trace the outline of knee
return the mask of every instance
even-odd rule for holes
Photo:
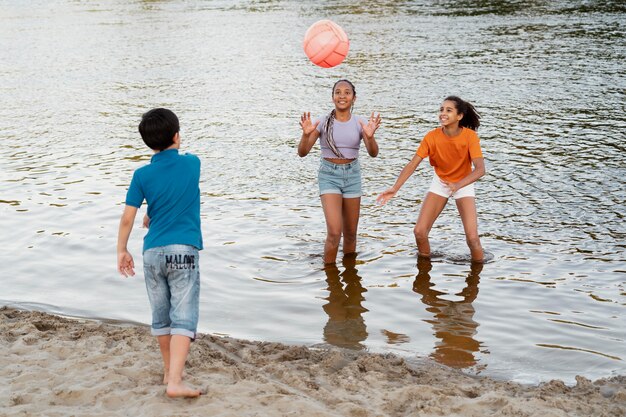
[[[414,230],[413,230],[416,241],[420,241],[428,238],[429,232],[429,231],[421,227],[417,226],[415,226]]]
[[[341,232],[331,231],[329,231],[327,235],[327,242],[333,246],[338,246],[341,238]]]
[[[476,235],[472,235],[474,236],[466,236],[466,242],[470,249],[481,249],[481,245],[479,237]]]
[[[351,231],[345,231],[343,237],[345,242],[346,241],[350,241],[348,242],[356,241],[357,233],[355,229],[355,231]]]

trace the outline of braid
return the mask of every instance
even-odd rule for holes
[[[333,128],[335,117],[335,109],[333,109],[327,118],[324,126],[324,130],[326,137],[327,142],[330,148],[335,155],[339,158],[344,158],[344,157],[337,147],[333,137]]]
[[[344,158],[343,154],[339,150],[337,147],[333,137],[333,128],[335,117],[336,112],[334,108],[327,118],[323,129],[325,133],[327,142],[330,148],[335,155],[339,158]],[[334,84],[332,88],[333,94],[336,87],[340,82],[344,82],[350,85],[351,89],[352,87],[354,97],[356,97],[356,90],[353,84],[349,80],[345,79],[341,79]]]

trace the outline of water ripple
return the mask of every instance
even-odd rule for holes
[[[623,357],[626,260],[625,113],[625,7],[619,2],[482,2],[452,1],[376,2],[325,1],[309,4],[292,1],[46,2],[7,2],[0,16],[0,92],[8,98],[0,109],[0,227],[3,232],[3,301],[53,307],[56,311],[146,323],[149,309],[141,280],[117,279],[114,265],[117,225],[132,172],[152,156],[137,136],[140,114],[155,106],[171,107],[180,117],[183,149],[201,156],[202,215],[206,249],[200,258],[203,281],[201,330],[240,337],[428,356],[454,367],[529,382],[558,378],[573,381],[577,373],[592,378],[624,372]],[[479,272],[455,261],[467,259],[463,230],[453,203],[446,208],[432,230],[432,246],[445,256],[427,270],[417,264],[412,229],[432,172],[425,162],[388,206],[378,207],[374,198],[392,183],[427,131],[436,126],[439,101],[451,93],[472,100],[482,115],[481,142],[487,161],[487,175],[477,183],[481,240],[495,258]],[[382,112],[379,158],[362,157],[364,188],[357,260],[330,272],[321,266],[325,227],[316,186],[317,147],[310,158],[298,159],[295,149],[299,136],[298,115],[307,110],[318,116],[330,110],[330,87],[336,78],[352,78],[358,90],[355,113]],[[301,36],[312,22],[328,16],[340,23],[351,37],[351,49],[344,65],[323,71],[309,63],[301,50]],[[137,225],[130,250],[140,258],[142,229]]]

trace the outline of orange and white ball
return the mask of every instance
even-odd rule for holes
[[[344,30],[338,25],[330,20],[321,20],[311,25],[305,34],[303,45],[304,52],[312,63],[321,67],[328,68],[338,65],[346,58],[349,50],[349,40]]]

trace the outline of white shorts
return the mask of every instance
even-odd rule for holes
[[[434,172],[433,180],[430,187],[428,191],[441,196],[445,198],[449,198],[458,199],[466,197],[475,197],[474,183],[468,185],[460,189],[453,193],[452,194],[450,190]]]

